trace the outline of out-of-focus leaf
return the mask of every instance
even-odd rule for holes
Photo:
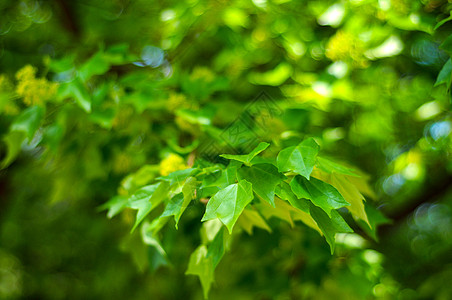
[[[440,85],[444,83],[446,84],[448,88],[450,88],[452,77],[451,79],[452,69],[452,60],[448,58],[447,62],[446,62],[438,75],[437,79],[434,86],[436,86]]]
[[[14,121],[11,126],[10,131],[20,131],[25,133],[27,138],[31,140],[38,129],[41,123],[45,113],[44,107],[38,106],[32,106],[23,111]]]
[[[83,82],[85,82],[95,75],[99,75],[103,74],[109,70],[110,66],[108,62],[104,57],[103,53],[100,51],[94,55],[80,67],[79,71],[79,75]]]
[[[206,245],[201,245],[191,254],[187,270],[185,274],[190,275],[194,275],[198,276],[201,282],[203,289],[204,298],[207,299],[210,288],[214,280],[214,267],[213,256],[208,256],[208,251]]]
[[[452,55],[452,35],[449,35],[443,42],[440,46],[440,48],[444,49],[447,52],[451,55]]]
[[[369,177],[367,174],[361,173],[360,172],[360,177],[351,176],[347,176],[348,181],[349,181],[363,194],[371,198],[372,199],[376,199],[377,197],[374,191],[370,185],[369,184],[368,179],[369,181]]]
[[[7,152],[6,156],[1,163],[1,167],[2,169],[8,167],[14,160],[20,152],[22,143],[24,142],[26,138],[26,134],[24,132],[20,131],[12,131],[14,132],[9,132],[3,139],[7,146]]]
[[[291,188],[295,195],[299,198],[303,198],[311,200],[314,204],[320,207],[331,217],[331,213],[336,209],[346,206],[350,205],[336,189],[331,185],[327,183],[312,177],[310,181],[301,176],[297,175],[293,179],[290,184]]]
[[[269,232],[273,231],[271,229],[265,221],[257,211],[249,209],[245,209],[242,214],[239,218],[237,222],[238,226],[242,227],[250,236],[253,232],[253,228],[256,227],[263,229]]]
[[[238,183],[230,185],[216,193],[209,201],[206,208],[206,211],[201,221],[205,221],[218,218],[225,224],[231,234],[234,226],[237,220],[248,203],[249,204],[253,199],[252,184],[245,180],[240,180]]]
[[[441,26],[447,22],[451,20],[452,20],[452,15],[444,19],[437,23],[437,24],[434,28],[434,30],[436,30]]]
[[[213,268],[216,268],[218,264],[221,260],[225,252],[225,242],[224,227],[221,227],[220,229],[211,243],[208,248],[207,257],[207,258],[212,257],[213,263]]]
[[[280,63],[275,69],[262,73],[252,72],[248,77],[251,83],[261,85],[269,85],[276,86],[280,85],[286,81],[292,74],[292,66],[287,63]]]
[[[101,210],[108,210],[107,215],[107,217],[111,219],[113,217],[119,213],[125,208],[127,207],[128,201],[128,197],[120,195],[117,195],[109,200],[109,201],[105,203],[101,206],[98,208]]]
[[[292,171],[303,176],[308,179],[314,167],[319,148],[318,144],[311,138],[305,140],[296,146],[289,147],[280,151],[277,157],[277,165],[280,172],[285,172]]]
[[[91,111],[91,98],[85,86],[78,78],[72,81],[60,84],[57,96],[61,100],[68,98],[73,98],[76,102],[85,112],[90,113]]]
[[[264,217],[267,220],[273,217],[275,217],[284,221],[288,222],[292,227],[294,226],[293,219],[291,214],[291,210],[295,209],[286,202],[276,197],[275,202],[275,207],[273,207],[269,204],[266,202],[262,202],[256,205],[256,206],[260,212]]]
[[[217,234],[222,228],[224,226],[220,220],[218,219],[213,219],[202,223],[201,231],[202,243],[204,244],[208,244],[208,243],[213,241]]]
[[[239,169],[238,173],[239,179],[244,179],[252,183],[253,190],[257,195],[269,203],[273,206],[275,206],[274,201],[275,188],[280,182],[286,178],[278,172],[278,169],[273,165],[269,164],[259,164],[249,167],[245,166]]]
[[[164,249],[157,235],[161,229],[167,222],[169,218],[161,216],[157,218],[150,223],[144,223],[141,229],[141,235],[143,242],[147,245],[151,246],[155,251],[151,251],[149,259],[150,266],[153,272],[160,266],[163,265],[168,265],[169,263],[166,251]]]
[[[50,151],[54,153],[58,150],[62,137],[63,139],[64,131],[64,127],[57,123],[55,123],[44,128],[43,138],[40,143],[43,145],[47,146]]]
[[[368,217],[369,223],[369,224],[361,220],[358,220],[358,223],[360,226],[366,233],[368,235],[378,242],[378,236],[377,234],[378,226],[386,224],[391,224],[392,220],[388,219],[381,211],[375,208],[371,205],[365,205],[365,210]]]

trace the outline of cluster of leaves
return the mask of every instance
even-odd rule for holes
[[[132,231],[155,209],[160,210],[161,214],[150,223],[145,222],[142,228],[143,241],[157,249],[162,258],[166,260],[166,253],[159,242],[158,233],[167,222],[169,217],[173,216],[176,228],[183,213],[193,200],[207,203],[203,218],[203,244],[192,253],[186,274],[199,275],[206,297],[213,281],[214,271],[229,244],[231,236],[243,230],[251,234],[254,227],[272,231],[265,220],[275,217],[294,225],[294,221],[300,221],[324,235],[333,253],[336,233],[344,233],[353,232],[338,210],[346,206],[356,219],[360,219],[368,225],[364,228],[375,231],[370,222],[365,210],[363,193],[373,195],[371,190],[362,174],[318,155],[319,147],[313,138],[309,138],[294,146],[282,149],[275,159],[257,156],[271,145],[267,143],[261,143],[247,155],[221,155],[230,161],[226,167],[219,165],[206,166],[201,164],[191,168],[175,171],[166,176],[156,178],[157,182],[137,189],[130,197],[116,196],[103,206],[108,212],[110,218],[128,207],[137,210],[136,218]],[[227,229],[229,234],[225,233],[221,222]]]
[[[452,168],[450,98],[451,71],[450,6],[446,1],[236,1],[232,3],[199,1],[156,3],[151,8],[146,1],[117,1],[93,1],[91,5],[70,3],[84,29],[68,34],[55,16],[70,23],[70,18],[46,2],[24,1],[3,1],[0,11],[9,17],[0,21],[2,38],[0,64],[5,73],[0,76],[0,133],[2,137],[1,166],[10,177],[33,176],[44,189],[42,198],[45,203],[86,203],[91,210],[112,198],[103,207],[110,217],[120,214],[120,222],[136,230],[121,243],[128,252],[139,252],[144,243],[153,253],[138,261],[138,267],[144,269],[148,260],[152,270],[175,259],[164,244],[166,225],[173,216],[177,228],[182,215],[199,226],[202,219],[201,242],[189,259],[187,274],[199,275],[206,294],[213,280],[213,274],[225,250],[234,250],[231,237],[243,231],[251,234],[254,227],[276,232],[281,226],[271,226],[275,218],[294,226],[294,221],[300,221],[323,235],[333,252],[336,233],[351,232],[351,215],[366,234],[376,239],[376,226],[387,221],[378,210],[364,202],[364,196],[375,197],[366,182],[367,176],[318,154],[318,142],[324,152],[354,163],[373,175],[380,198],[391,204],[404,205],[430,181],[440,181]],[[249,136],[272,144],[262,143],[254,151],[245,150],[239,139],[232,145],[241,155],[228,154],[223,132],[263,89],[274,97],[279,114],[272,118],[261,112],[252,115]],[[202,144],[214,140],[219,144],[214,152],[230,162],[227,166],[202,160]],[[190,246],[183,250],[189,253],[200,238],[184,231]],[[306,246],[308,257],[322,246]],[[82,35],[83,47],[74,47],[78,35]],[[23,66],[23,60],[39,67],[40,73],[32,66]],[[323,277],[328,276],[328,266],[322,266]],[[196,216],[188,217],[189,205]],[[97,45],[100,36],[107,46]],[[375,289],[371,285],[367,290],[375,296]],[[138,210],[135,220],[130,210]]]

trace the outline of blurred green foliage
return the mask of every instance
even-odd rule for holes
[[[320,234],[303,224],[280,221],[286,209],[279,201],[274,211],[262,204],[259,211],[267,221],[258,223],[252,210],[246,210],[247,218],[256,222],[254,229],[240,219],[237,224],[242,231],[224,244],[227,251],[215,271],[215,281],[209,295],[211,299],[450,299],[452,218],[452,159],[451,74],[452,34],[451,4],[444,0],[359,0],[341,1],[249,0],[223,1],[129,1],[3,0],[0,5],[0,119],[0,299],[42,298],[47,299],[111,298],[200,299],[204,296],[197,277],[184,274],[198,272],[190,257],[192,252],[209,253],[202,244],[219,245],[208,233],[219,225],[201,221],[206,205],[201,201],[191,203],[175,228],[173,220],[157,218],[162,211],[154,210],[132,234],[136,213],[124,203],[140,188],[196,162],[200,166],[221,154],[247,155],[261,140],[272,144],[258,159],[271,164],[281,149],[298,145],[304,139],[312,136],[321,147],[321,157],[330,157],[334,165],[323,162],[323,168],[345,168],[347,162],[368,173],[372,188],[366,194],[365,212],[338,210],[356,232],[337,234],[334,256]],[[244,128],[241,140],[229,134]],[[201,200],[217,191],[204,189]],[[109,208],[107,220],[102,209]]]

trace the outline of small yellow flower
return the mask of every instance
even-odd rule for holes
[[[364,55],[365,50],[364,43],[358,38],[353,35],[353,34],[342,31],[338,31],[329,41],[326,48],[326,56],[333,61],[353,61],[355,65],[364,66],[366,62],[366,59]]]
[[[215,75],[209,68],[203,67],[196,67],[193,71],[190,77],[191,80],[200,80],[200,79],[206,82],[211,82],[215,79]]]
[[[176,154],[171,153],[171,154],[161,161],[160,166],[160,173],[162,176],[166,176],[175,171],[180,170],[186,169],[188,167],[182,157]]]
[[[16,88],[16,92],[19,96],[23,98],[24,103],[28,106],[40,104],[44,103],[55,95],[57,91],[58,85],[55,83],[50,82],[44,78],[36,78],[36,69],[30,65],[26,65],[16,73],[16,78],[18,81]]]
[[[175,93],[171,93],[168,98],[167,106],[169,111],[173,111],[181,108],[185,108],[189,107],[189,104],[186,97],[182,94]]]
[[[30,65],[26,65],[16,73],[16,79],[19,81],[21,81],[35,79],[35,75],[37,71],[34,67]]]

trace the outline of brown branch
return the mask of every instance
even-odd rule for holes
[[[60,14],[61,12],[60,18],[64,26],[75,38],[79,38],[80,34],[80,29],[78,25],[78,23],[74,15],[74,12],[67,0],[55,0],[55,1],[57,5],[60,9]]]

